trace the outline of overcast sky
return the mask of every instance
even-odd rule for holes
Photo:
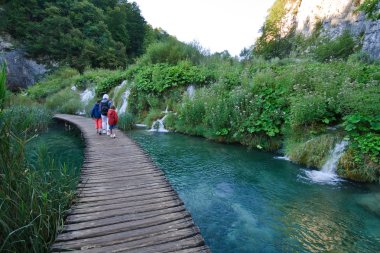
[[[239,55],[241,50],[245,47],[251,46],[255,41],[258,35],[258,31],[264,23],[268,8],[273,4],[274,0],[132,0],[139,5],[142,15],[149,24],[156,28],[161,28],[181,41],[186,42],[198,41],[203,48],[208,49],[213,53],[228,50],[232,56]]]

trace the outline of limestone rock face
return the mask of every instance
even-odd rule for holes
[[[22,50],[14,48],[14,46],[9,41],[5,39],[0,37],[0,63],[5,61],[7,65],[7,85],[10,90],[15,90],[24,89],[38,81],[47,71],[47,69],[44,65],[38,64],[35,60],[27,59],[25,54]]]
[[[372,57],[378,59],[380,58],[380,20],[375,20],[375,21],[367,19],[363,13],[355,11],[358,5],[365,0],[356,1],[358,0],[297,0],[292,2],[292,8],[286,8],[287,15],[285,15],[281,23],[284,27],[281,32],[289,30],[293,25],[296,29],[296,32],[303,34],[305,36],[310,36],[318,25],[322,25],[321,34],[330,38],[335,38],[341,35],[347,29],[350,33],[350,34],[356,37],[362,37],[363,46],[362,50],[366,52]],[[380,8],[380,3],[377,7]]]

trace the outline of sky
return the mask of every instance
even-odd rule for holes
[[[265,20],[268,10],[272,5],[275,0],[131,0],[137,3],[145,20],[154,28],[161,28],[184,43],[197,42],[205,49],[213,53],[228,50],[232,56],[238,56],[243,48],[248,48],[253,45]]]

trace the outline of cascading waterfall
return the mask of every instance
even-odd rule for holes
[[[346,146],[348,145],[348,141],[340,141],[342,142],[336,144],[334,148],[330,153],[330,157],[323,166],[321,170],[319,171],[314,170],[310,171],[306,171],[306,175],[314,182],[332,184],[340,180],[337,174],[336,173],[336,168],[340,158],[343,154]]]
[[[80,94],[80,98],[82,103],[85,108],[91,100],[95,97],[95,89],[93,88],[88,88]],[[77,114],[82,115],[86,114],[85,110],[83,107],[82,111],[77,112]],[[75,87],[74,85],[73,87]]]
[[[165,114],[165,116],[164,117],[153,122],[153,123],[150,130],[147,131],[156,132],[160,132],[164,133],[169,132],[166,128],[165,130],[164,122],[166,118],[169,111],[167,105],[166,110],[161,112]]]
[[[153,122],[151,129],[148,131],[155,132],[159,132],[164,133],[169,132],[166,128],[165,130],[164,121],[167,116],[166,114],[162,119],[157,120]]]
[[[190,85],[189,87],[188,85],[187,92],[187,93],[190,99],[193,99],[195,94],[195,87],[194,85]]]
[[[123,93],[122,98],[122,104],[120,108],[117,108],[117,112],[118,114],[122,114],[125,113],[128,105],[128,99],[131,92],[130,89],[128,89]]]
[[[114,94],[117,94],[120,89],[125,85],[127,84],[127,80],[123,80],[122,83],[114,88]]]
[[[80,94],[81,100],[81,102],[85,105],[87,105],[90,100],[94,98],[95,94],[95,92],[94,88],[87,88],[85,91]]]

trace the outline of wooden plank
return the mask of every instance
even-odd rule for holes
[[[116,223],[129,221],[133,221],[140,220],[172,213],[180,212],[184,212],[187,210],[182,206],[177,206],[173,207],[159,210],[155,210],[148,212],[129,214],[127,214],[99,219],[87,221],[83,221],[78,223],[68,223],[64,226],[62,231],[72,231],[95,227],[103,226]]]
[[[165,188],[166,188],[170,187],[166,184],[160,182],[160,184],[158,183],[148,185],[136,186],[125,187],[111,188],[94,188],[86,189],[88,188],[83,188],[78,194],[79,197],[84,196],[91,197],[109,195],[113,194],[122,193],[126,191],[134,191],[146,189],[153,190]]]
[[[196,247],[203,246],[204,244],[203,238],[199,234],[195,234],[194,236],[179,240],[175,240],[166,242],[167,243],[162,243],[158,242],[157,244],[151,245],[142,245],[134,247],[130,247],[127,242],[127,244],[121,244],[105,247],[86,250],[82,250],[81,252],[86,253],[91,253],[114,252],[118,252],[139,253],[143,252],[146,253],[169,252],[176,252],[180,250]],[[72,252],[77,252],[76,250]]]
[[[146,212],[150,212],[156,210],[166,209],[179,206],[181,206],[184,204],[179,200],[173,200],[169,202],[163,202],[159,204],[155,204],[149,205],[142,207],[137,208],[139,209],[133,208],[128,208],[106,211],[108,212],[97,212],[89,214],[73,214],[68,215],[67,220],[68,223],[77,223],[86,221],[97,220],[99,219],[112,217],[121,215],[141,213]]]
[[[114,234],[106,235],[78,240],[66,241],[56,243],[52,249],[53,251],[68,250],[77,250],[83,248],[87,248],[87,249],[107,246],[125,242],[137,240],[145,238],[149,238],[150,236],[167,233],[181,229],[192,227],[194,226],[190,218],[187,218],[182,220],[178,220],[170,222],[136,230],[127,231]]]
[[[101,212],[118,209],[122,208],[124,209],[128,207],[138,208],[140,206],[149,206],[155,204],[168,202],[173,201],[173,195],[168,195],[168,196],[160,198],[153,198],[146,200],[140,201],[140,200],[133,202],[126,202],[103,205],[100,205],[92,207],[80,208],[76,208],[71,210],[70,214],[83,214],[90,213]]]
[[[125,202],[136,203],[144,201],[154,201],[155,199],[159,200],[163,198],[167,198],[171,197],[172,199],[176,199],[177,195],[175,192],[160,192],[156,193],[151,194],[128,198],[124,198],[121,200]],[[106,200],[97,202],[83,203],[79,203],[75,206],[71,209],[73,210],[80,209],[87,209],[87,208],[99,206],[116,204],[121,202],[120,199],[112,199],[110,200]]]
[[[164,187],[166,188],[156,189],[142,189],[138,191],[134,191],[130,192],[128,191],[121,193],[106,196],[86,197],[82,197],[76,202],[79,203],[84,203],[100,201],[108,200],[113,199],[118,199],[123,200],[121,199],[126,199],[129,197],[133,197],[147,195],[154,193],[160,192],[164,193],[165,192],[173,192],[172,188],[168,187]]]
[[[152,226],[186,218],[190,216],[187,212],[174,212],[176,213],[171,213],[157,216],[144,219],[140,220],[120,222],[115,224],[105,226],[79,230],[72,231],[68,228],[69,232],[63,233],[57,236],[56,241],[62,241],[78,239],[89,238],[102,235],[112,234],[118,232],[128,231]],[[66,226],[69,227],[70,225]]]

